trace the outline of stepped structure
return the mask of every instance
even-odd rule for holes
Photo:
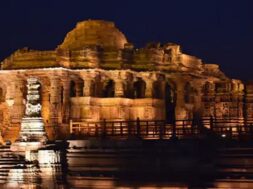
[[[238,124],[253,124],[253,85],[244,83],[239,80],[229,78],[220,70],[218,65],[205,63],[199,58],[183,53],[179,45],[170,43],[165,44],[151,43],[142,48],[137,49],[130,43],[122,32],[111,22],[99,20],[90,20],[79,22],[73,30],[69,32],[61,44],[53,50],[46,51],[32,50],[28,48],[19,49],[10,56],[1,62],[0,79],[0,126],[5,140],[15,140],[18,136],[18,129],[21,124],[21,138],[27,136],[24,114],[26,114],[24,101],[26,94],[26,84],[27,78],[36,77],[41,85],[40,91],[42,108],[41,113],[49,139],[64,138],[69,135],[70,120],[88,122],[106,120],[113,121],[144,120],[166,120],[167,123],[171,123],[175,120],[191,119],[196,115],[203,118],[209,118],[234,120]]]
[[[36,150],[40,148],[45,147],[46,141],[47,143],[47,138],[44,126],[43,120],[41,116],[41,105],[39,102],[40,98],[39,91],[40,84],[36,78],[28,78],[27,83],[27,99],[25,111],[25,117],[22,119],[21,124],[21,129],[19,139],[11,146],[11,150],[16,151],[23,151]]]

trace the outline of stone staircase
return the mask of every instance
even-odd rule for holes
[[[14,153],[10,151],[10,147],[8,146],[1,146],[0,149],[0,184],[6,183],[10,178],[10,175],[14,170],[19,169],[25,164],[25,161],[23,157],[16,154],[12,154]]]
[[[218,150],[218,155],[216,163],[218,175],[222,178],[242,179],[246,178],[247,179],[253,179],[253,147],[225,147],[227,148],[222,148]]]

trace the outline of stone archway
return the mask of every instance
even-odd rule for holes
[[[76,97],[76,83],[72,80],[71,79],[70,86],[70,97]]]
[[[115,95],[115,83],[114,81],[110,79],[111,80],[106,81],[103,89],[103,97],[114,97]]]

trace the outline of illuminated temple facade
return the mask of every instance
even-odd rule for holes
[[[21,120],[25,113],[26,83],[28,78],[33,77],[37,78],[41,85],[40,91],[41,95],[42,115],[49,138],[68,136],[70,120],[88,122],[106,120],[115,121],[134,120],[138,118],[142,120],[164,120],[171,124],[174,120],[191,119],[197,114],[206,119],[212,118],[238,120],[244,123],[251,123],[253,118],[253,87],[249,84],[245,84],[240,81],[226,77],[217,64],[205,64],[198,58],[183,53],[179,45],[170,43],[162,45],[151,43],[142,48],[136,49],[127,39],[124,34],[119,31],[112,22],[97,20],[89,20],[78,23],[74,29],[68,33],[62,43],[56,49],[48,51],[33,50],[26,48],[18,50],[1,62],[0,79],[0,126],[3,137],[11,140],[18,136]]]

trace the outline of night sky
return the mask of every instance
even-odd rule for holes
[[[76,24],[76,22],[88,19],[101,19],[115,22],[117,27],[124,33],[130,42],[134,43],[136,47],[141,47],[150,42],[162,42],[160,43],[172,42],[180,44],[184,53],[196,56],[208,63],[214,63],[219,64],[221,68],[229,77],[238,78],[245,80],[253,80],[253,1],[251,0],[116,0],[27,0],[6,0],[0,2],[0,21],[1,27],[0,34],[0,60],[2,60],[18,49],[24,47],[41,50],[50,50],[55,49],[57,45],[61,43],[66,33],[72,29]]]

